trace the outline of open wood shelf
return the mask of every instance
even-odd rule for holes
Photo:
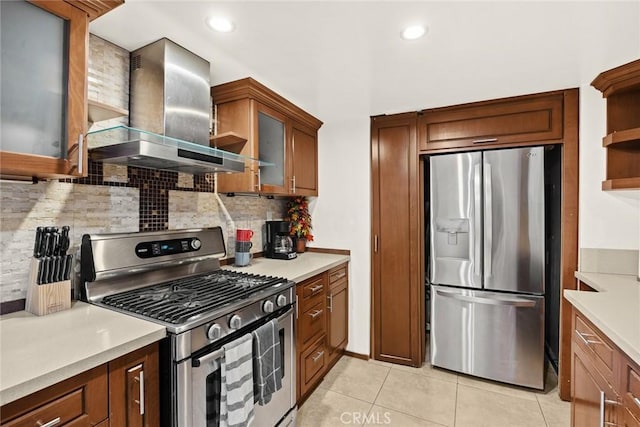
[[[603,139],[603,146],[606,147],[617,144],[631,142],[640,142],[640,128],[636,128],[627,130],[615,131],[607,135]]]
[[[115,118],[126,116],[129,114],[129,111],[125,109],[113,106],[93,100],[88,100],[88,121],[92,123],[108,120]]]
[[[632,177],[630,178],[624,178],[612,179],[606,180],[602,182],[602,190],[606,191],[613,190],[625,190],[640,189],[640,177]]]
[[[600,73],[593,81],[592,86],[599,90],[607,100],[607,135],[601,140],[606,151],[606,180],[602,182],[602,190],[640,189],[640,59]]]
[[[246,138],[234,132],[230,131],[210,136],[210,144],[216,147],[220,148],[238,144],[243,144],[247,142],[247,138]]]

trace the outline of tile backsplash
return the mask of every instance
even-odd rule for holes
[[[638,264],[639,250],[633,250],[609,249],[595,248],[580,248],[580,265],[579,270],[582,272],[588,272],[610,274],[615,274],[632,275],[636,276],[640,275],[638,268]]]
[[[233,257],[235,227],[254,229],[252,252],[262,251],[262,228],[266,218],[281,219],[285,213],[286,200],[242,195],[231,197],[214,193],[214,179],[212,175],[195,176],[187,174],[156,171],[90,162],[88,177],[78,180],[48,181],[32,185],[4,182],[0,184],[0,303],[25,299],[36,226],[70,226],[71,247],[68,253],[75,253],[84,233],[129,232],[219,226],[223,228],[228,257]],[[89,64],[89,99],[128,109],[129,73],[129,52],[91,34]],[[92,124],[92,130],[129,122],[127,116],[109,121]]]

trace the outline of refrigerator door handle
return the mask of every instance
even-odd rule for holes
[[[481,165],[477,163],[474,167],[474,179],[473,183],[474,189],[474,217],[473,221],[474,231],[474,274],[480,277],[481,273],[481,226],[482,228],[481,219],[481,175]]]
[[[492,196],[492,171],[491,164],[485,162],[483,166],[484,170],[484,219],[484,270],[485,278],[491,277],[492,272],[492,203],[493,205]]]
[[[464,295],[456,292],[450,292],[439,289],[435,289],[436,293],[442,296],[466,302],[493,305],[505,305],[519,307],[533,307],[536,305],[536,301],[519,298],[504,298],[493,295],[489,298]]]

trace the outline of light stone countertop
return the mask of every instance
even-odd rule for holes
[[[112,360],[166,337],[166,328],[160,325],[86,303],[74,301],[71,309],[43,316],[36,316],[25,311],[16,312],[0,317],[0,406],[13,401]]]
[[[0,406],[8,403],[124,355],[166,337],[166,329],[160,325],[79,301],[74,301],[71,309],[41,317],[22,311],[0,316]],[[346,255],[307,252],[292,260],[279,260],[260,257],[252,260],[250,266],[240,267],[226,266],[222,268],[243,272],[281,277],[285,277],[298,283],[317,274],[349,261],[350,257]]]
[[[599,292],[564,290],[564,297],[589,320],[603,332],[615,344],[635,362],[640,364],[640,285],[635,276],[627,275],[576,272],[575,277],[593,288]]]
[[[273,259],[262,257],[252,259],[248,266],[240,267],[235,267],[231,265],[223,266],[223,269],[227,269],[235,271],[242,272],[280,277],[284,277],[297,283],[307,279],[317,274],[349,261],[350,257],[347,255],[331,254],[314,252],[307,252],[299,254],[297,258],[290,260],[285,260]]]

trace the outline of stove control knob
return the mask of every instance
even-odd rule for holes
[[[196,238],[195,238],[191,240],[190,245],[192,249],[196,250],[200,249],[200,248],[202,244],[200,240]]]
[[[274,310],[274,304],[272,301],[268,300],[264,302],[262,306],[262,311],[265,313],[272,313]]]
[[[287,299],[285,295],[278,295],[277,299],[276,300],[276,304],[278,307],[282,307],[286,305],[287,301]]]
[[[231,317],[229,320],[229,327],[233,329],[238,329],[241,327],[242,323],[241,317],[239,315],[235,314],[231,316]]]
[[[208,328],[207,333],[207,337],[211,340],[215,340],[220,338],[221,337],[222,329],[220,325],[217,324],[213,324]]]

